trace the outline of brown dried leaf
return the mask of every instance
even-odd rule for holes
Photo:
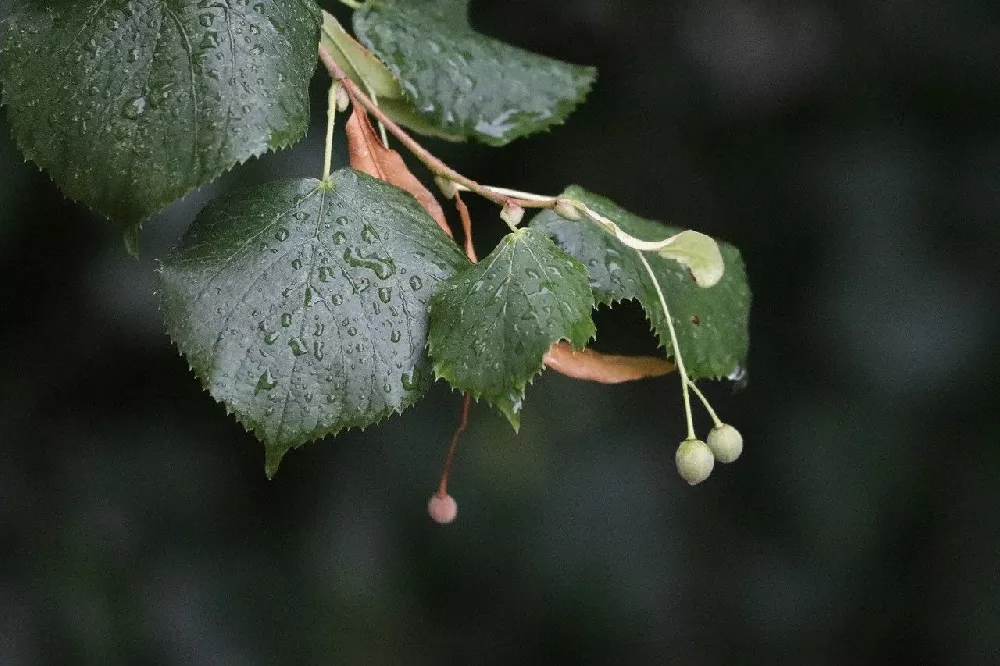
[[[435,197],[409,170],[397,152],[384,146],[375,132],[364,110],[355,105],[351,116],[346,124],[346,128],[351,167],[394,185],[410,193],[437,223],[448,236],[452,238],[452,233],[447,223],[443,210]]]
[[[676,366],[665,359],[647,356],[625,356],[604,354],[587,348],[577,351],[568,342],[558,342],[553,344],[543,358],[545,365],[558,372],[572,378],[609,384],[613,384],[666,375],[675,370]]]

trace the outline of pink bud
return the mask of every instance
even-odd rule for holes
[[[454,521],[457,515],[457,503],[449,494],[442,495],[434,494],[428,502],[428,512],[431,518],[439,524],[448,524]]]

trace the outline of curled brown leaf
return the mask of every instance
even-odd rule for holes
[[[452,238],[452,232],[448,225],[442,208],[434,196],[413,174],[406,166],[399,153],[383,145],[374,130],[364,110],[355,105],[346,126],[350,163],[353,168],[390,183],[410,193],[437,223],[448,236]]]
[[[605,354],[590,349],[576,350],[567,342],[555,342],[542,359],[546,366],[562,374],[577,379],[608,384],[613,384],[666,375],[676,369],[675,365],[665,359],[648,356],[626,356]]]

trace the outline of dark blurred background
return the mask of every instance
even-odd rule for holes
[[[262,447],[204,393],[164,334],[154,293],[154,268],[206,201],[251,182],[320,173],[325,78],[314,79],[314,127],[296,149],[263,158],[176,204],[146,224],[140,261],[126,256],[119,230],[63,197],[13,146],[0,109],[0,657],[1,664],[605,663],[760,664],[975,664],[1000,662],[1000,458],[995,345],[1000,265],[1000,4],[954,1],[833,2],[484,0],[473,2],[473,24],[510,43],[601,70],[594,92],[563,128],[501,148],[425,142],[460,170],[485,182],[552,194],[575,181],[639,213],[716,235],[742,248],[754,292],[748,389],[735,394],[726,382],[705,385],[720,412],[745,433],[745,455],[694,489],[678,479],[672,458],[685,430],[676,376],[617,388],[583,384],[547,372],[530,388],[520,437],[486,406],[476,407],[449,486],[461,506],[458,522],[442,529],[425,516],[461,400],[441,384],[415,409],[368,431],[347,433],[289,454],[274,481],[264,479]],[[601,348],[636,352],[653,346],[640,310],[623,306],[599,314]],[[476,203],[480,253],[487,252],[501,230],[495,210]]]

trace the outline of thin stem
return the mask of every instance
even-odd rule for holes
[[[595,211],[582,202],[567,198],[535,194],[506,188],[483,185],[459,173],[429,152],[400,127],[379,107],[372,94],[366,94],[339,66],[324,46],[320,44],[319,53],[322,61],[333,79],[342,84],[354,103],[362,107],[376,118],[382,134],[383,143],[387,146],[386,130],[394,135],[405,147],[437,177],[452,181],[459,190],[473,192],[501,206],[512,203],[524,208],[554,208],[560,200],[572,205],[608,231],[627,247],[643,251],[659,251],[673,242],[673,237],[657,241],[645,241],[630,235],[608,218]]]
[[[327,127],[325,146],[325,151],[323,177],[323,181],[327,181],[330,177],[332,165],[332,154],[333,138],[337,106],[336,99],[337,91],[340,86],[340,82],[334,81],[329,88],[328,98]]]
[[[714,423],[715,427],[722,427],[723,423],[714,410],[705,396],[692,380],[688,379],[688,385],[695,393],[697,395],[708,412]]]
[[[342,83],[354,103],[362,107],[376,118],[392,134],[421,162],[435,175],[451,181],[501,206],[512,200],[522,207],[549,208],[554,207],[556,198],[544,198],[540,200],[525,200],[503,194],[491,188],[483,186],[458,172],[430,153],[401,128],[353,81],[344,72],[322,44],[319,50],[320,58],[333,79]]]
[[[472,239],[472,231],[471,218],[467,206],[461,198],[460,193],[456,191],[455,196],[456,206],[458,210],[462,225],[464,237],[464,251],[471,262],[477,263],[478,261]]]
[[[559,199],[559,197],[524,192],[507,188],[493,186],[481,185],[483,189],[499,195],[517,199],[519,203],[525,201],[539,204],[535,207],[544,207],[555,204]],[[456,183],[457,188],[462,191],[470,191],[468,188]]]
[[[466,429],[468,425],[468,419],[471,401],[471,394],[466,392],[464,396],[463,406],[459,423],[451,439],[437,493],[438,496],[443,497],[447,495],[447,483],[454,457],[458,441],[461,435]]]
[[[682,382],[682,391],[688,434],[687,439],[696,439],[693,423],[693,419],[688,388],[690,382],[684,364],[677,336],[667,304],[660,285],[642,251],[636,250],[639,257],[653,284],[663,310],[674,350],[674,356]]]
[[[608,231],[625,245],[638,251],[659,251],[670,245],[674,241],[675,235],[659,241],[645,241],[630,235],[619,227],[616,223],[581,202],[571,199],[564,200],[574,206]]]
[[[390,148],[385,126],[380,119],[376,119],[380,137],[382,143],[385,149],[389,149]],[[373,103],[377,106],[378,100],[376,95],[373,90],[369,87],[368,90],[370,96]]]

